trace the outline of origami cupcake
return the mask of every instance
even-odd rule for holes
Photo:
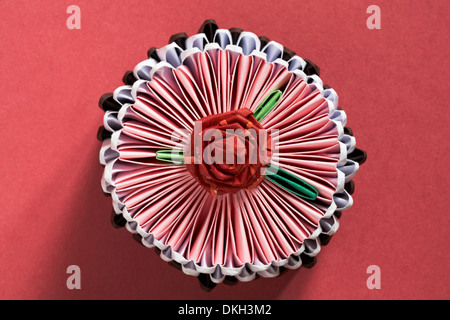
[[[338,97],[335,91],[322,83],[317,66],[276,42],[239,29],[219,29],[213,20],[206,20],[196,35],[189,37],[183,33],[172,36],[167,47],[148,50],[148,59],[137,64],[133,71],[125,73],[123,85],[100,99],[100,107],[105,111],[104,124],[99,131],[99,137],[103,142],[100,152],[100,161],[104,168],[102,183],[104,192],[111,195],[114,209],[114,222],[124,225],[147,247],[156,247],[162,259],[181,267],[184,273],[198,277],[208,288],[223,281],[249,281],[258,276],[274,277],[284,270],[313,264],[321,248],[338,229],[340,213],[352,206],[353,178],[366,157],[365,151],[355,148],[355,139],[346,124],[346,115],[338,106]]]

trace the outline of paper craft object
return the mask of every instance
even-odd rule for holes
[[[196,35],[189,37],[183,33],[172,36],[167,47],[148,50],[148,59],[137,64],[133,71],[125,73],[124,84],[100,99],[100,107],[105,111],[104,124],[99,131],[99,137],[103,142],[100,152],[100,161],[104,168],[102,183],[103,190],[112,197],[115,224],[126,226],[144,246],[157,248],[161,258],[181,267],[184,273],[198,277],[208,288],[223,281],[249,281],[258,276],[274,277],[284,270],[313,264],[316,256],[338,228],[341,212],[352,206],[353,178],[366,157],[366,152],[356,148],[352,132],[346,125],[346,113],[339,106],[336,91],[322,83],[317,66],[274,41],[237,28],[219,29],[214,20],[206,20]]]

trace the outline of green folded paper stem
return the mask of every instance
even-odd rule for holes
[[[280,99],[282,95],[282,91],[278,90],[275,90],[266,97],[263,101],[257,108],[254,113],[254,115],[255,119],[259,122],[276,106]]]
[[[183,164],[184,162],[184,155],[183,150],[180,150],[169,149],[165,150],[158,150],[156,153],[156,159],[161,161],[170,162],[176,164]]]
[[[301,179],[295,175],[288,172],[280,168],[273,166],[269,166],[267,169],[266,178],[267,178],[276,184],[290,192],[304,199],[309,200],[315,200],[318,195],[318,190],[308,183]]]

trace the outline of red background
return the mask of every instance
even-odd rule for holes
[[[0,166],[1,170],[0,271],[0,299],[11,299],[280,299],[450,299],[449,250],[447,233],[449,229],[449,142],[448,92],[449,74],[449,1],[443,1],[299,1],[109,1],[19,1],[5,0],[0,3],[1,49]],[[324,247],[314,268],[289,271],[280,278],[258,280],[233,286],[218,285],[211,293],[202,292],[196,279],[170,267],[150,249],[139,246],[125,229],[115,229],[110,225],[111,199],[103,196],[100,185],[102,168],[98,161],[99,142],[95,136],[103,114],[97,106],[99,96],[120,86],[123,73],[145,59],[147,48],[164,46],[171,35],[182,31],[194,35],[203,21],[213,17],[222,28],[239,27],[279,42],[321,66],[321,78],[337,91],[357,140],[357,146],[368,151],[368,159],[356,177],[355,205],[341,218],[341,227],[329,245]],[[68,30],[66,9],[71,3],[81,7],[81,30]],[[366,8],[372,4],[381,7],[381,30],[368,30]],[[66,268],[73,264],[81,267],[81,290],[68,290]],[[381,290],[368,290],[366,268],[373,264],[381,267]]]

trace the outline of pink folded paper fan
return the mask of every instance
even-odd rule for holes
[[[166,47],[148,50],[148,58],[126,73],[122,85],[112,93],[103,95],[99,104],[105,112],[104,125],[100,127],[98,136],[103,142],[100,152],[100,161],[104,168],[102,188],[113,200],[113,225],[126,227],[145,247],[156,247],[161,258],[179,267],[187,274],[196,276],[209,289],[221,282],[251,281],[257,276],[274,277],[284,270],[313,265],[322,245],[326,244],[338,228],[341,212],[351,207],[354,184],[352,179],[366,158],[366,153],[355,147],[355,139],[346,124],[346,115],[338,106],[338,97],[335,91],[322,83],[317,66],[276,42],[236,28],[220,30],[214,20],[206,20],[196,35],[189,37],[184,33],[173,35]]]

